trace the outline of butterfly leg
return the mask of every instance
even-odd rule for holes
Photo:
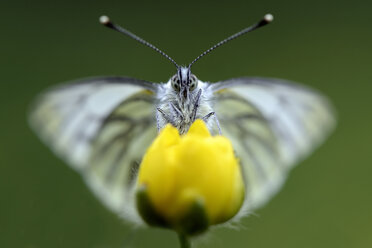
[[[174,126],[176,126],[174,122],[170,116],[165,113],[162,109],[158,108],[157,109],[158,113],[159,112],[166,122],[172,124]],[[158,123],[158,129],[160,128],[159,125],[159,120],[157,121]]]
[[[160,119],[159,115],[159,111],[156,111],[156,116],[157,130],[159,134],[160,130],[160,122],[159,117]]]
[[[179,108],[174,105],[174,104],[170,102],[169,104],[169,108],[172,112],[173,116],[176,116],[181,118],[182,119],[183,119],[183,115],[179,109]]]
[[[203,121],[206,122],[207,122],[209,118],[213,115],[214,117],[215,113],[216,112],[211,112],[209,113],[202,118]]]
[[[210,117],[213,116],[215,120],[216,124],[218,128],[220,136],[222,134],[219,122],[217,117],[215,113],[216,112],[211,112],[209,113],[202,118],[203,121],[206,122],[207,122]]]
[[[196,119],[196,114],[200,104],[200,99],[202,91],[201,89],[200,89],[194,99],[195,99],[194,104],[193,110],[192,113],[192,121],[195,121]]]

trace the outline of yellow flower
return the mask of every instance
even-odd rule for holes
[[[244,197],[244,186],[239,164],[229,140],[222,136],[211,136],[203,120],[196,120],[186,135],[180,136],[176,128],[168,125],[163,129],[149,148],[144,157],[140,168],[137,186],[137,208],[144,221],[151,225],[167,227],[186,234],[195,234],[205,231],[209,225],[222,223],[230,219],[240,210]]]

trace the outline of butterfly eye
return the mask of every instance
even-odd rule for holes
[[[171,85],[174,90],[178,92],[180,91],[180,81],[177,76],[178,75],[174,75],[171,80]]]
[[[197,82],[198,82],[197,78],[193,75],[191,75],[190,79],[190,83],[189,90],[191,91],[195,90],[195,89],[197,86]]]

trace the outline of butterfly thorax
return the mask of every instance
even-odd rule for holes
[[[176,127],[179,131],[182,134],[186,133],[189,129],[192,123],[197,119],[201,119],[213,111],[210,105],[206,100],[205,93],[207,84],[200,81],[192,74],[189,75],[189,80],[182,82],[179,75],[175,74],[159,91],[158,94],[159,103],[157,107],[157,121],[159,130],[169,123]]]

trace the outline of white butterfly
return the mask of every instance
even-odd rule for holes
[[[49,90],[38,98],[30,115],[31,126],[41,138],[57,154],[81,174],[90,188],[106,206],[124,218],[135,223],[143,223],[135,209],[134,190],[138,168],[145,151],[163,126],[170,123],[178,128],[184,134],[195,119],[203,119],[213,134],[221,133],[230,139],[237,155],[240,159],[246,187],[245,203],[238,217],[261,206],[277,192],[283,183],[290,168],[309,153],[322,142],[335,124],[332,108],[326,98],[314,90],[283,80],[263,78],[239,78],[213,83],[203,82],[190,72],[191,65],[201,57],[217,47],[243,34],[269,23],[272,19],[272,15],[266,15],[262,21],[222,41],[205,52],[197,58],[187,67],[180,67],[170,57],[154,46],[124,29],[110,22],[107,17],[101,17],[101,22],[105,25],[129,36],[154,49],[172,61],[177,67],[177,73],[166,83],[159,84],[126,77],[103,77],[87,79],[71,83]]]

